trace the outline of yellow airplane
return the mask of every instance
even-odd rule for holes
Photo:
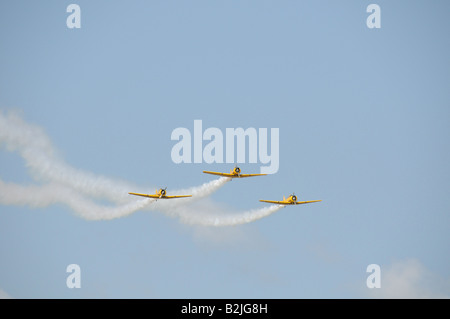
[[[319,202],[322,200],[303,201],[297,201],[297,197],[294,193],[287,198],[287,200],[283,195],[283,201],[275,201],[265,200],[261,200],[259,201],[264,202],[282,205],[294,205],[305,204],[310,203]]]
[[[139,196],[152,198],[159,199],[172,199],[177,198],[192,197],[192,195],[186,195],[168,196],[166,194],[166,188],[157,190],[155,194],[144,194],[134,193],[130,192],[129,194]]]
[[[228,177],[233,178],[241,178],[248,177],[259,176],[268,175],[266,174],[241,174],[241,170],[240,168],[236,166],[233,170],[230,170],[230,173],[213,172],[209,171],[203,171],[203,173]]]

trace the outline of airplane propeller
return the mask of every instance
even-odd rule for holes
[[[293,191],[292,195],[291,195],[293,200],[296,201],[297,201],[297,198],[294,192]]]

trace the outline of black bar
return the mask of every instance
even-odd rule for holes
[[[365,314],[386,316],[386,309],[396,310],[397,306],[405,314],[410,311],[417,311],[420,305],[429,306],[425,303],[431,301],[392,299],[266,299],[11,299],[0,301],[3,311],[6,311],[8,306],[15,311],[30,309],[39,313],[50,310],[54,313],[56,309],[60,309],[63,314],[72,315],[81,314],[85,315],[89,313],[89,317],[96,314],[128,314],[127,319],[132,314],[148,318],[229,318],[297,318],[308,317],[312,314],[322,317],[327,314],[333,315],[342,314],[359,314],[363,317]],[[440,305],[444,311],[444,301],[448,307],[448,300],[444,299],[432,306]]]

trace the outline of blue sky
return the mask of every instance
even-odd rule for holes
[[[229,171],[233,164],[176,164],[171,160],[172,130],[182,126],[192,131],[195,119],[201,119],[204,128],[280,128],[279,172],[270,176],[231,181],[207,198],[198,201],[200,206],[237,213],[266,206],[258,199],[278,199],[295,191],[300,200],[323,199],[321,203],[285,208],[252,223],[227,227],[204,227],[187,224],[158,210],[140,210],[126,217],[103,221],[86,221],[64,203],[41,206],[0,204],[0,295],[18,298],[361,298],[383,296],[449,297],[450,293],[449,222],[449,146],[450,84],[448,2],[444,1],[376,1],[381,9],[381,29],[369,29],[366,24],[368,1],[131,1],[76,1],[81,9],[81,29],[68,29],[66,23],[68,1],[3,1],[0,5],[0,109],[3,114],[18,112],[24,123],[41,128],[60,158],[71,168],[146,188],[168,187],[168,191],[198,186],[215,179],[202,170]],[[39,186],[46,183],[37,179],[23,157],[0,142],[0,179],[7,183]],[[367,265],[375,263],[381,266],[382,287],[375,292],[366,287]],[[67,264],[80,264],[82,288],[66,288]],[[245,172],[259,172],[260,164],[246,163],[239,165]]]

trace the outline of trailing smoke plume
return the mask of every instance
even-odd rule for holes
[[[199,199],[207,197],[225,185],[231,178],[222,177],[195,187],[172,192],[176,194],[181,193],[192,194],[193,197],[180,200],[157,200],[146,198],[136,198],[128,195],[129,191],[138,188],[131,183],[112,179],[73,168],[64,162],[58,155],[49,138],[40,127],[27,123],[15,113],[11,112],[6,114],[0,111],[0,146],[11,152],[17,152],[25,161],[26,166],[37,184],[31,185],[21,185],[13,183],[6,183],[0,179],[0,204],[7,205],[19,205],[33,207],[46,207],[53,204],[60,203],[65,204],[81,217],[90,220],[105,220],[128,216],[138,210],[145,209],[161,211],[169,216],[179,218],[183,223],[207,226],[226,226],[247,223],[268,216],[283,207],[278,205],[237,213],[217,212],[221,210],[218,204],[210,202],[206,205],[195,207],[191,204]],[[100,199],[109,201],[111,205],[105,206],[95,202]]]

